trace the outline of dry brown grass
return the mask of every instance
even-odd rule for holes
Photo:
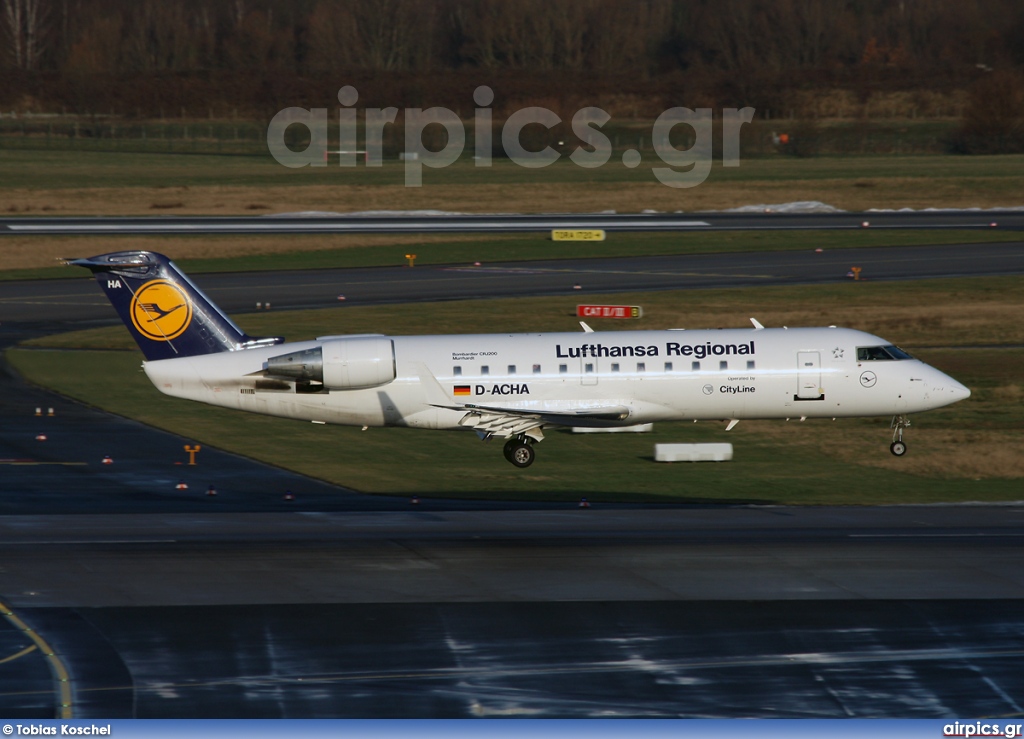
[[[827,325],[850,326],[912,346],[945,346],[976,343],[1020,343],[1024,337],[1019,327],[1024,325],[1024,300],[1001,298],[987,300],[975,298],[969,306],[948,303],[939,305],[887,304],[850,306],[839,301],[825,309],[814,307],[785,310],[758,302],[758,296],[751,295],[751,308],[737,311],[734,306],[720,306],[710,303],[697,312],[645,308],[645,319],[651,326],[699,329],[749,325],[749,317],[753,316],[766,326],[796,326]]]
[[[825,93],[819,90],[799,90],[789,94],[781,114],[785,116],[791,112],[798,118],[826,119],[835,120],[870,119],[874,122],[891,119],[940,118],[952,119],[959,116],[967,102],[967,93],[961,90],[947,93],[926,90],[879,93],[870,94],[863,102],[854,90],[836,89]]]
[[[925,414],[913,419],[914,425],[904,433],[910,452],[901,458],[879,453],[880,445],[888,443],[890,432],[884,425],[869,426],[848,419],[799,421],[794,419],[789,422],[766,421],[748,423],[744,433],[771,437],[791,445],[803,447],[807,453],[824,453],[844,464],[863,465],[938,479],[951,478],[987,479],[1024,477],[1024,436],[1010,434],[1002,430],[979,430],[961,431],[929,427],[929,417]]]
[[[1000,403],[1020,405],[1024,399],[1024,389],[1018,384],[1014,384],[995,388],[992,392],[993,398]]]
[[[751,204],[819,200],[842,209],[952,207],[996,207],[1020,204],[1007,202],[1003,181],[998,178],[941,178],[919,177],[879,178],[866,188],[862,179],[820,179],[743,182],[707,181],[697,188],[678,190],[661,185],[652,178],[651,182],[605,183],[430,184],[419,188],[407,188],[401,185],[209,186],[170,188],[78,188],[45,190],[13,189],[3,191],[3,208],[20,215],[152,215],[154,210],[169,209],[176,215],[246,215],[314,210],[335,212],[434,209],[468,212],[592,212],[612,209],[621,212],[638,212],[645,209],[668,211],[718,210]]]
[[[699,188],[680,191],[656,183],[608,184],[603,183],[577,184],[432,185],[420,188],[397,186],[201,187],[145,188],[89,188],[54,190],[5,189],[2,200],[6,211],[20,215],[151,215],[168,212],[178,215],[247,215],[314,210],[336,212],[435,209],[470,212],[592,212],[610,209],[625,213],[645,210],[715,210],[749,204],[820,199],[845,209],[862,209],[875,206],[910,207],[968,204],[988,207],[1000,204],[995,197],[982,197],[966,185],[933,180],[929,188],[911,178],[895,180],[883,178],[868,189],[852,180],[819,180],[746,183],[705,183]],[[456,236],[307,236],[300,239],[284,236],[238,237],[87,238],[5,237],[0,250],[0,269],[28,269],[52,266],[59,257],[107,252],[114,248],[155,249],[176,258],[223,257],[374,245],[460,241]]]

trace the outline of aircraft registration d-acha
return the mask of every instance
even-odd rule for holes
[[[969,397],[970,389],[877,336],[847,328],[765,328],[753,318],[751,329],[592,332],[536,334],[478,334],[418,336],[342,335],[286,344],[281,337],[257,338],[246,335],[165,256],[148,251],[125,251],[66,261],[91,270],[144,354],[144,370],[157,389],[168,395],[240,410],[324,424],[433,429],[473,429],[482,439],[503,438],[505,459],[520,468],[529,467],[546,429],[562,427],[611,428],[666,421],[722,420],[731,428],[741,420],[893,416],[891,454],[903,456],[908,414],[940,408]]]

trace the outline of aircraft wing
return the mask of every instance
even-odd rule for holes
[[[589,427],[617,425],[629,416],[629,409],[623,406],[575,409],[563,411],[537,411],[465,404],[438,406],[454,410],[466,410],[466,415],[459,421],[461,425],[483,432],[507,438],[529,432],[547,426],[568,426]]]
[[[460,425],[475,429],[479,432],[508,438],[531,432],[539,433],[539,429],[546,426],[589,427],[612,426],[620,425],[630,414],[629,408],[622,406],[568,408],[564,410],[533,410],[454,403],[423,363],[416,367],[429,402],[434,407],[467,412],[460,421]]]

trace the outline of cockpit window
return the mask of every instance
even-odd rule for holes
[[[913,358],[910,354],[893,345],[885,345],[887,346],[864,347],[858,347],[857,352],[858,361],[885,361],[911,359]]]

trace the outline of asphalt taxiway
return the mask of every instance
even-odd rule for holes
[[[839,508],[727,507],[595,508],[517,502],[481,503],[361,495],[210,449],[189,469],[184,439],[101,413],[26,384],[0,370],[0,695],[0,714],[10,717],[179,717],[720,716],[903,717],[1018,716],[1024,713],[1024,505],[907,506]],[[281,307],[332,303],[343,289],[364,302],[562,290],[573,280],[652,286],[666,269],[675,285],[766,274],[814,281],[791,267],[833,254],[777,255],[778,263],[687,262],[575,262],[566,273],[550,263],[495,265],[497,272],[443,268],[345,272],[307,274],[199,276],[198,283],[230,311],[268,298]],[[92,280],[31,284],[58,292],[26,294],[26,284],[0,285],[3,343],[36,333],[110,321],[114,316]],[[967,262],[943,264],[942,252],[919,247],[875,254],[898,274],[1022,272],[1021,246],[999,247],[1011,260],[993,268],[973,245]],[[828,270],[848,268],[850,251],[842,251]]]
[[[503,233],[545,232],[555,229],[600,229],[612,232],[757,230],[848,230],[871,228],[896,229],[1024,229],[1024,211],[1011,209],[919,210],[809,213],[805,212],[773,212],[769,206],[754,212],[668,213],[519,214],[473,214],[436,212],[300,213],[242,217],[180,216],[114,217],[0,218],[0,234],[37,235],[129,234],[322,233]]]
[[[851,266],[859,266],[863,280],[871,281],[995,275],[1024,274],[1024,242],[854,249],[811,251],[762,252],[585,259],[428,266],[306,270],[193,275],[195,282],[226,312],[252,311],[258,301],[279,310],[340,305],[338,296],[345,296],[344,305],[475,298],[606,293],[638,291],[846,282]],[[82,274],[82,279],[5,282],[0,293],[0,324],[11,322],[51,326],[95,320],[117,320],[112,307],[86,271],[68,267]]]
[[[32,552],[32,560],[6,576],[6,604],[15,610],[34,607],[113,607],[340,603],[640,601],[890,600],[921,599],[1024,599],[1024,506],[847,508],[687,507],[578,509],[568,505],[516,510],[451,510],[428,499],[399,511],[347,512],[225,513],[196,504],[192,513],[162,513],[11,516],[0,519],[0,552]]]
[[[7,611],[31,626],[72,677],[71,709],[76,717],[583,717],[646,716],[929,717],[1021,715],[1024,644],[1024,507],[728,508],[649,510],[432,511],[428,508],[406,512],[125,514],[118,516],[11,516],[0,520],[0,575]],[[0,713],[52,710],[58,696],[41,648],[0,667]],[[0,627],[0,649],[14,656],[31,646],[18,630]]]

